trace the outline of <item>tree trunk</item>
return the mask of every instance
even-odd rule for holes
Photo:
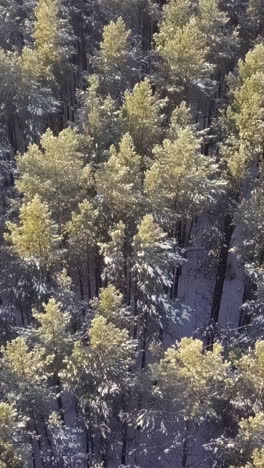
[[[126,466],[127,450],[127,443],[128,427],[127,422],[124,422],[123,425],[123,432],[122,441],[121,458],[121,464],[125,466]]]
[[[222,296],[225,277],[228,257],[229,250],[233,232],[235,227],[233,223],[233,218],[230,214],[226,214],[224,220],[224,239],[220,251],[217,269],[215,286],[213,296],[211,312],[210,321],[213,327],[218,323]],[[208,337],[208,344],[209,346],[213,344],[215,335],[215,331],[212,331]]]
[[[183,445],[182,462],[182,467],[185,467],[187,463],[188,457],[188,445],[186,440],[184,440]]]
[[[249,324],[251,320],[251,313],[249,308],[247,304],[247,302],[253,300],[256,289],[256,286],[252,281],[250,278],[246,278],[244,289],[244,291],[242,301],[242,305],[240,309],[239,326],[239,327],[243,327]]]

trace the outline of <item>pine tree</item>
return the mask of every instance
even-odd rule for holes
[[[33,25],[33,33],[34,47],[33,51],[36,55],[39,68],[39,73],[51,78],[58,67],[60,65],[67,59],[70,53],[69,45],[71,45],[70,40],[69,31],[65,20],[60,17],[61,4],[60,0],[38,0],[34,11],[35,19]]]
[[[105,288],[100,289],[99,298],[93,300],[92,304],[95,311],[96,315],[101,316],[107,319],[107,321],[112,323],[120,329],[129,327],[129,322],[131,322],[131,316],[129,308],[125,306],[123,294],[114,286],[110,284]]]
[[[127,286],[127,277],[130,273],[129,266],[129,258],[126,258],[126,251],[125,247],[126,243],[126,227],[124,223],[120,221],[109,231],[110,241],[100,244],[100,250],[104,258],[104,269],[102,274],[104,279],[116,285],[120,290],[125,291],[128,295]]]
[[[26,31],[25,21],[31,10],[30,5],[26,2],[20,3],[19,0],[15,0],[9,1],[5,0],[1,0],[0,5],[1,26],[0,39],[0,47],[4,49],[9,51],[13,50],[20,51],[24,44],[25,35]]]
[[[264,197],[263,188],[263,181],[261,180],[260,182],[251,194],[250,198],[248,200],[244,199],[241,204],[236,214],[236,221],[242,224],[241,225],[243,230],[243,243],[239,249],[243,256],[243,260],[254,268],[261,268],[264,260],[263,243],[263,239],[262,235],[263,231],[263,195]]]
[[[1,431],[0,440],[0,468],[23,468],[27,465],[25,459],[23,459],[21,451],[17,450],[16,446],[18,442],[19,437],[19,433],[21,433],[21,428],[24,428],[26,421],[19,417],[15,407],[7,403],[0,402],[0,427]]]
[[[229,465],[230,468],[261,468],[263,465],[263,450],[264,424],[264,416],[262,411],[259,411],[253,416],[241,419],[238,426],[238,433],[234,439],[226,439],[223,437],[216,440],[216,447],[224,452],[225,459],[233,465]]]
[[[228,382],[228,378],[225,383],[222,378],[227,377],[229,367],[229,363],[225,362],[222,355],[223,349],[221,345],[215,344],[213,350],[203,353],[203,341],[186,338],[182,338],[181,342],[170,348],[166,352],[160,362],[151,366],[153,377],[158,381],[154,392],[164,398],[169,397],[171,402],[174,402],[178,408],[178,415],[184,419],[199,419],[207,414],[209,417],[214,415],[213,405],[214,397],[219,398],[221,394],[220,385],[224,389]],[[186,398],[182,399],[182,393],[186,391]]]
[[[249,0],[248,4],[247,5],[247,12],[246,19],[247,17],[248,24],[247,24],[250,36],[253,41],[257,38],[259,37],[263,37],[263,0]]]
[[[233,94],[233,104],[227,108],[227,122],[229,126],[229,137],[226,143],[226,149],[223,145],[223,153],[226,158],[231,177],[233,176],[233,183],[236,183],[236,177],[240,175],[240,179],[245,177],[248,168],[253,158],[258,160],[263,148],[263,142],[261,137],[261,133],[263,126],[263,77],[264,49],[263,45],[259,44],[254,47],[246,56],[244,61],[240,60],[238,66],[238,76],[232,81],[229,77],[231,91]]]
[[[2,126],[1,132],[4,144],[3,147],[8,151],[15,153],[18,151],[24,152],[27,144],[39,136],[39,132],[42,131],[47,112],[52,114],[56,107],[51,91],[47,86],[43,86],[36,71],[38,68],[37,64],[28,53],[25,47],[22,52],[21,56],[16,52],[6,51],[0,48],[0,60],[1,78],[0,82],[2,91],[1,98],[1,106],[0,119]]]
[[[212,351],[203,352],[203,341],[184,338],[180,342],[168,349],[158,363],[151,365],[152,378],[155,383],[153,394],[157,398],[152,417],[157,420],[155,424],[160,424],[164,431],[169,431],[166,443],[168,444],[167,453],[174,449],[176,453],[180,445],[180,459],[182,466],[186,466],[195,435],[204,420],[214,420],[218,403],[223,397],[231,383],[228,375],[230,363],[224,361],[222,354],[224,348],[219,344],[215,344]],[[176,433],[179,426],[181,431]]]
[[[141,206],[142,192],[141,157],[136,153],[131,136],[126,133],[121,139],[118,151],[113,145],[110,149],[110,156],[107,162],[103,164],[101,169],[97,172],[97,190],[100,195],[103,204],[110,209],[109,213],[114,221],[125,221],[130,217],[130,223],[133,223]]]
[[[187,0],[175,0],[170,2],[166,5],[164,5],[163,10],[162,32],[165,34],[170,32],[171,34],[173,28],[177,27],[181,27],[185,25],[189,22],[190,18],[195,11],[195,5],[193,1]]]
[[[233,233],[235,228],[234,219],[235,207],[240,200],[243,194],[242,187],[251,169],[259,160],[263,151],[263,141],[259,134],[263,126],[263,120],[261,104],[263,99],[262,81],[263,55],[263,50],[262,46],[256,46],[253,50],[249,51],[244,61],[240,60],[238,66],[238,72],[237,76],[229,77],[229,83],[233,98],[233,102],[227,109],[225,114],[220,118],[220,122],[224,130],[224,140],[220,146],[220,152],[226,173],[226,178],[228,182],[228,189],[227,196],[223,201],[223,241],[220,251],[216,274],[216,282],[212,301],[211,320],[214,324],[218,322],[222,294],[229,250]]]
[[[159,99],[157,95],[153,93],[150,81],[147,79],[136,84],[132,92],[126,92],[124,104],[121,110],[121,122],[125,131],[129,133],[131,136],[137,152],[142,155],[148,154],[151,150],[154,144],[159,141],[161,133],[161,127],[163,119],[162,111],[165,105],[166,100]]]
[[[40,0],[37,5],[35,11],[36,20],[35,21],[35,30],[33,36],[35,40],[36,48],[37,52],[39,56],[39,61],[43,66],[49,73],[49,67],[53,67],[57,63],[58,59],[58,43],[57,45],[58,37],[58,4],[57,0],[46,1]]]
[[[114,100],[110,96],[104,97],[100,92],[100,87],[98,75],[91,75],[88,80],[88,88],[81,96],[82,107],[80,113],[80,125],[87,139],[87,146],[88,146],[92,161],[96,164],[103,162],[106,158],[105,154],[111,145],[116,143],[119,135],[119,127],[117,106]]]
[[[146,353],[148,341],[162,339],[162,335],[164,326],[171,321],[176,322],[180,319],[181,313],[181,307],[174,301],[169,299],[166,290],[171,287],[173,280],[173,268],[180,266],[184,261],[177,249],[174,239],[169,239],[167,235],[155,221],[152,215],[146,214],[142,219],[138,226],[138,230],[133,240],[133,259],[132,267],[133,279],[135,283],[134,294],[134,310],[135,322],[134,335],[139,337],[142,342],[142,356],[141,365],[144,369],[146,360]]]
[[[54,298],[51,298],[47,304],[43,305],[44,311],[42,312],[38,312],[34,310],[33,316],[38,322],[39,326],[35,332],[36,335],[39,339],[43,349],[45,349],[47,359],[51,358],[51,366],[55,374],[58,374],[63,366],[63,360],[70,350],[70,338],[67,332],[70,322],[70,316],[68,312],[62,311],[62,304],[56,302]]]
[[[167,16],[171,14],[169,7],[165,12],[165,17],[160,26],[160,31],[154,36],[157,54],[161,57],[162,61],[161,66],[161,75],[166,77],[166,85],[169,92],[177,95],[183,92],[186,99],[189,99],[191,87],[197,84],[201,87],[211,83],[209,80],[213,70],[212,65],[207,62],[207,55],[209,51],[207,44],[206,37],[201,31],[195,17],[191,17],[188,23],[181,25],[175,24],[172,28],[171,20],[174,16],[167,21]]]
[[[133,74],[131,70],[133,59],[133,51],[130,42],[131,31],[126,29],[126,25],[120,16],[116,21],[112,21],[104,27],[102,41],[100,44],[100,50],[97,61],[97,65],[99,73],[102,77],[102,85],[105,94],[109,94],[116,97],[119,97],[121,92],[125,90],[130,84],[132,80]]]
[[[6,348],[2,347],[2,375],[2,381],[6,389],[6,394],[10,401],[14,401],[17,407],[25,417],[24,418],[27,423],[27,430],[26,437],[27,446],[25,447],[29,452],[31,444],[31,454],[27,453],[27,462],[30,463],[31,456],[33,465],[36,460],[36,454],[33,447],[39,446],[41,460],[43,462],[44,452],[49,458],[51,447],[47,443],[46,437],[43,437],[41,443],[38,443],[41,428],[44,423],[46,415],[46,403],[52,401],[52,394],[48,387],[50,375],[49,369],[50,361],[46,357],[44,348],[35,343],[30,343],[30,331],[27,337],[19,337],[7,343]],[[23,448],[23,444],[20,441],[20,447]],[[43,456],[41,453],[44,448]]]
[[[240,322],[240,326],[252,326],[253,329],[261,329],[262,325],[261,312],[263,301],[263,263],[264,259],[263,252],[263,222],[263,183],[262,176],[255,189],[250,194],[249,199],[243,199],[235,214],[235,222],[241,224],[242,234],[242,241],[237,243],[234,250],[243,263],[244,267],[245,281],[244,299],[241,307]],[[245,340],[250,340],[250,335],[247,328],[245,334],[242,328],[241,334]]]
[[[239,348],[235,346],[229,357],[233,370],[232,374],[229,374],[232,380],[228,400],[230,404],[229,409],[229,423],[234,429],[231,435],[227,431],[223,431],[220,436],[213,440],[208,444],[208,448],[214,452],[214,458],[217,463],[223,460],[231,467],[241,467],[251,468],[255,466],[261,466],[264,431],[264,424],[263,401],[262,397],[263,379],[264,348],[263,341],[257,341],[254,349],[249,349],[243,353]]]
[[[89,332],[90,344],[92,349],[100,364],[99,371],[105,375],[106,379],[101,381],[104,382],[105,388],[111,389],[110,379],[119,379],[126,376],[130,366],[133,364],[133,359],[134,343],[129,340],[128,330],[122,329],[124,330],[119,329],[105,318],[104,316],[99,316],[93,319]]]
[[[52,463],[59,466],[62,465],[71,466],[75,466],[76,468],[80,468],[83,463],[83,455],[82,448],[79,437],[80,433],[76,429],[65,424],[57,411],[52,411],[49,415],[47,423],[46,433],[48,433],[50,441],[52,441],[52,450],[50,455],[46,462]]]
[[[244,401],[244,407],[248,412],[254,400],[255,404],[256,410],[263,410],[262,395],[262,391],[264,374],[264,345],[263,341],[259,340],[256,343],[254,350],[250,350],[242,356],[236,363],[238,370],[238,380],[241,387],[238,396],[238,401],[235,403],[239,404],[239,400]]]
[[[61,310],[62,304],[56,302],[52,297],[44,307],[44,312],[40,312],[34,311],[33,317],[37,320],[40,325],[35,332],[36,336],[39,338],[41,345],[45,351],[47,366],[52,377],[52,382],[55,387],[54,389],[59,410],[62,421],[64,421],[63,410],[63,405],[61,396],[62,388],[59,374],[64,367],[64,360],[70,355],[71,349],[71,338],[68,332],[70,321],[70,317],[69,313]]]
[[[118,0],[102,0],[101,5],[101,10],[107,20],[115,20],[121,17],[129,28],[132,30],[134,40],[141,35],[143,44],[141,45],[144,47],[144,42],[151,39],[154,18],[157,16],[157,7],[145,0],[125,0],[121,2]]]
[[[80,256],[84,251],[89,249],[89,247],[94,247],[96,243],[96,221],[98,214],[98,212],[92,203],[85,199],[83,202],[79,204],[79,212],[73,212],[71,221],[68,222],[66,226],[66,231],[69,236],[68,241],[71,249],[73,249],[78,252]]]
[[[210,202],[213,197],[217,197],[217,193],[221,190],[221,181],[216,181],[215,177],[217,173],[217,166],[213,158],[201,154],[201,145],[202,141],[199,135],[190,123],[183,126],[182,125],[189,117],[189,113],[183,104],[178,108],[176,108],[172,116],[169,138],[165,138],[162,145],[155,147],[153,151],[154,155],[154,161],[150,168],[146,173],[145,182],[145,187],[148,198],[156,215],[160,221],[162,225],[174,227],[177,219],[188,219],[202,211]]]
[[[25,338],[19,337],[6,344],[6,348],[2,348],[2,352],[4,357],[4,361],[7,367],[20,381],[23,391],[30,391],[30,387],[33,384],[41,384],[47,380],[44,355],[44,349],[39,347],[35,349],[30,350]]]
[[[104,466],[107,464],[108,454],[114,435],[112,422],[114,415],[114,407],[120,408],[123,396],[134,387],[135,383],[131,369],[134,363],[135,349],[135,342],[129,338],[127,329],[120,329],[101,315],[97,315],[92,321],[88,332],[89,346],[85,345],[79,341],[75,343],[72,355],[68,360],[67,370],[62,373],[63,380],[78,396],[79,403],[84,414],[86,425],[89,429],[92,446],[96,440],[99,451],[94,453],[99,460],[103,460]],[[115,420],[121,425],[121,415]]]
[[[33,262],[40,268],[48,268],[57,261],[57,249],[60,238],[57,233],[58,232],[56,224],[52,221],[46,204],[42,202],[37,195],[32,200],[22,205],[19,216],[20,222],[18,225],[8,221],[6,225],[9,232],[5,236],[6,240],[11,244],[11,247],[16,253],[19,256],[27,262]]]
[[[40,346],[30,344],[28,339],[24,337],[17,337],[6,344],[6,346],[1,348],[2,355],[1,364],[2,368],[1,370],[2,388],[10,402],[14,402],[16,406],[28,420],[28,428],[33,438],[38,434],[37,423],[38,418],[45,416],[43,411],[45,402],[50,401],[51,394],[48,388],[48,381],[49,375],[48,368],[48,364],[45,357],[45,350]]]
[[[209,53],[208,56],[209,62],[215,65],[215,66],[220,72],[224,72],[227,67],[230,63],[236,52],[238,47],[238,42],[237,31],[230,26],[229,22],[230,20],[226,12],[222,11],[219,7],[219,0],[199,0],[199,9],[198,20],[200,29],[207,39],[207,45]]]
[[[160,72],[168,92],[178,95],[183,91],[185,99],[189,99],[192,88],[198,89],[203,93],[213,92],[215,85],[213,77],[217,67],[221,72],[228,64],[236,52],[237,42],[237,34],[228,24],[229,19],[226,13],[220,10],[217,0],[201,0],[197,3],[186,0],[178,2],[171,0],[164,9],[163,16],[160,26],[160,31],[154,35],[156,50],[162,61],[160,68]]]
[[[263,389],[264,375],[263,310],[264,304],[263,207],[263,125],[264,91],[263,0],[30,0],[0,0],[0,271],[0,468],[78,468],[119,466],[204,466],[263,468],[264,425]],[[194,335],[170,346],[175,336]]]
[[[98,237],[100,233],[97,225],[99,212],[95,204],[85,199],[83,202],[79,203],[79,207],[78,211],[72,213],[72,218],[65,226],[65,236],[67,239],[67,254],[69,267],[73,271],[77,271],[79,276],[81,299],[84,300],[84,290],[87,289],[88,300],[92,299],[93,293],[92,283],[95,275],[96,277],[96,269],[94,263],[97,262],[98,248]]]
[[[263,99],[264,94],[263,87],[263,68],[264,60],[263,45],[258,45],[253,51],[248,53],[245,60],[245,64],[240,63],[240,75],[243,81],[234,94],[235,105],[237,109],[234,116],[239,132],[240,138],[257,149],[260,147],[260,151],[262,150],[263,142],[260,136],[263,125]]]
[[[20,177],[17,182],[17,186],[20,191],[24,193],[27,200],[31,199],[37,194],[47,203],[53,216],[61,228],[62,223],[69,219],[71,211],[77,207],[78,202],[81,198],[81,193],[85,194],[85,188],[83,185],[90,173],[85,167],[82,153],[79,151],[80,147],[80,141],[76,133],[72,129],[68,128],[60,132],[58,136],[54,136],[49,129],[41,138],[40,147],[35,144],[31,145],[26,153],[18,158],[18,166],[20,173]]]

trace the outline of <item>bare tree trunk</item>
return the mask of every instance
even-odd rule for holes
[[[188,457],[188,445],[186,439],[185,439],[183,443],[183,447],[182,462],[182,467],[185,467],[187,463]]]
[[[251,320],[251,313],[248,306],[247,302],[252,300],[256,291],[256,285],[252,282],[251,278],[246,278],[244,289],[244,291],[242,301],[242,305],[240,309],[239,323],[239,327],[243,327],[249,324]]]
[[[127,445],[128,427],[126,420],[123,424],[123,433],[122,440],[121,457],[121,464],[125,466],[126,465],[127,455]]]
[[[224,239],[220,251],[217,269],[215,286],[213,295],[212,306],[211,311],[210,322],[213,327],[218,323],[224,283],[225,279],[227,263],[230,246],[233,232],[235,227],[233,223],[233,218],[230,214],[226,214],[223,227],[224,231]],[[212,330],[208,337],[207,343],[210,347],[213,344],[215,336],[215,332],[216,331]]]

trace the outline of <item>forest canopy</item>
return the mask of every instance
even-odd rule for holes
[[[264,0],[0,0],[0,381],[0,468],[264,468]]]

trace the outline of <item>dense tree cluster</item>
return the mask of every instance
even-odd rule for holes
[[[264,468],[264,168],[264,0],[8,0],[0,0],[0,268],[0,468],[144,468],[153,467]],[[242,295],[231,289],[223,299],[231,262],[239,272]],[[195,299],[197,277],[201,288],[210,289],[206,305]],[[185,299],[180,290],[185,283],[190,294]],[[226,302],[235,293],[237,307]]]

